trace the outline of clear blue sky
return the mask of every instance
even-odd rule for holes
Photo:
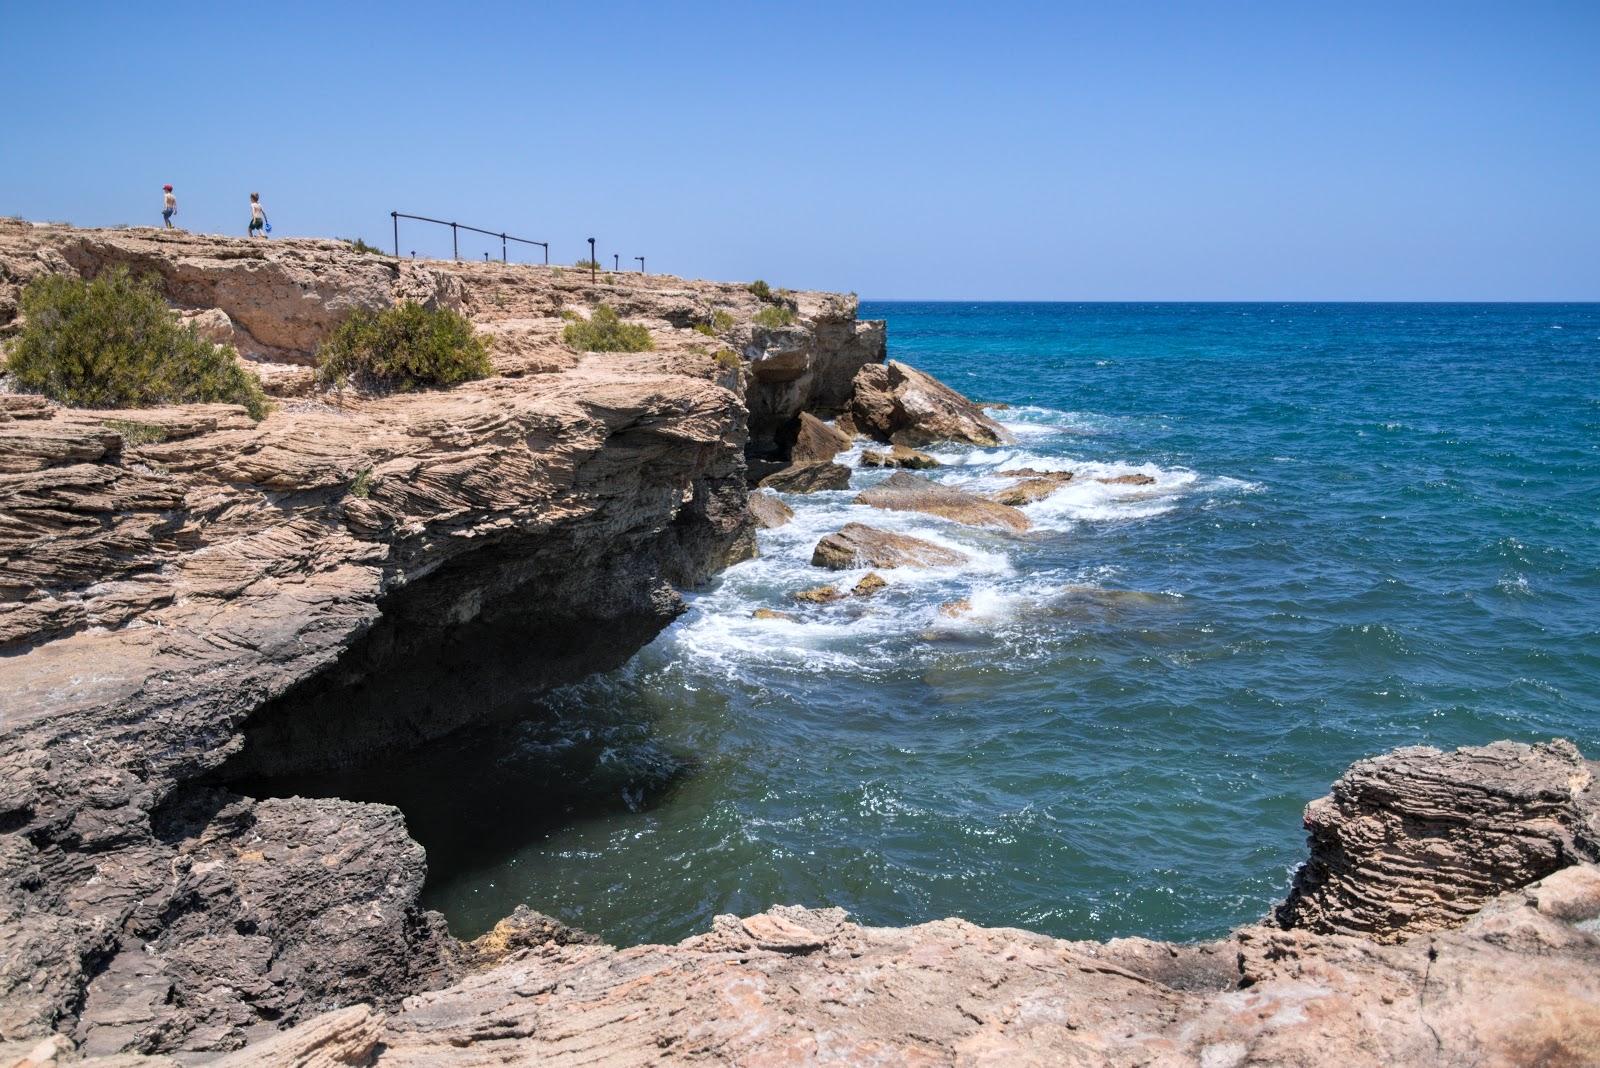
[[[652,270],[848,290],[879,298],[1066,299],[1600,299],[1600,0],[1574,3],[946,4],[587,3],[429,4],[57,4],[0,0],[8,106],[0,142],[0,213],[92,224],[159,223],[160,184],[175,183],[186,227],[242,234],[250,189],[262,191],[276,234],[358,235],[387,246],[392,207],[551,240],[553,259],[571,262],[592,233],[602,254],[645,255]],[[448,238],[404,231],[402,248],[448,253]]]

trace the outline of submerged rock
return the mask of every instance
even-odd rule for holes
[[[794,514],[792,509],[772,493],[758,491],[750,494],[749,499],[750,511],[755,520],[762,528],[771,529],[783,526],[793,518]]]
[[[760,620],[771,620],[795,622],[799,617],[787,612],[766,608],[758,608],[752,612],[752,618]]]
[[[1119,485],[1142,486],[1154,484],[1156,480],[1153,476],[1142,473],[1131,473],[1118,476],[1099,478],[1095,481],[1109,485]]]
[[[808,412],[804,412],[799,416],[795,440],[790,448],[790,458],[792,462],[830,461],[839,453],[850,447],[851,438]]]
[[[792,464],[762,478],[759,483],[760,487],[774,490],[779,492],[804,493],[848,488],[851,475],[850,468],[828,461],[812,461]]]
[[[1001,504],[1016,507],[1044,499],[1072,480],[1075,475],[1071,472],[1034,472],[1029,469],[1023,469],[1029,473],[1011,487],[989,494],[989,499]],[[1003,472],[1000,474],[1016,474],[1019,472]]]
[[[898,471],[886,480],[860,493],[855,502],[878,508],[897,511],[914,511],[937,516],[970,525],[1002,527],[1017,532],[1028,530],[1032,524],[1024,514],[1012,507],[989,500],[967,491],[941,485],[903,471]]]
[[[888,587],[888,582],[875,572],[870,572],[858,581],[851,591],[853,596],[868,596]]]
[[[860,463],[865,467],[898,468],[918,470],[935,468],[941,466],[938,460],[923,452],[901,445],[894,445],[887,451],[868,450],[863,452]]]
[[[923,372],[894,360],[883,364],[868,364],[856,374],[849,412],[853,429],[881,441],[913,446],[940,441],[954,441],[989,447],[1014,440],[1008,431],[964,396]]]
[[[850,523],[837,532],[826,536],[817,543],[812,556],[812,565],[837,570],[846,570],[864,566],[885,569],[903,566],[951,566],[967,561],[966,555],[918,538],[889,532],[857,523]]]
[[[970,599],[964,598],[944,603],[939,606],[939,614],[948,618],[958,618],[971,613],[973,606]]]
[[[792,595],[795,600],[806,603],[819,604],[824,604],[843,599],[846,595],[835,586],[830,584],[798,591]]]

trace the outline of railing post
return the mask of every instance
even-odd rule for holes
[[[501,235],[502,243],[502,262],[504,263],[508,262],[507,255],[507,239],[506,234],[502,233]]]
[[[591,237],[587,239],[590,246],[590,255],[589,259],[591,267],[591,280],[592,284],[597,281],[597,264],[595,246],[597,240]]]
[[[641,274],[645,274],[645,257],[641,256],[636,256],[635,258],[639,263],[639,269]]]
[[[453,246],[453,256],[455,260],[459,261],[458,232],[456,222],[451,222]]]
[[[398,211],[391,211],[391,215],[393,224],[394,248],[394,254],[397,260],[399,257],[398,232]]]
[[[544,252],[544,263],[547,267],[549,264],[549,246],[547,242],[542,245]]]

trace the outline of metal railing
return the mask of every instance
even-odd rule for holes
[[[549,243],[511,236],[503,232],[495,232],[455,222],[391,211],[394,233],[394,246],[396,259],[400,256],[399,248],[398,227],[399,219],[404,218],[451,227],[452,233],[453,256],[459,261],[459,231],[464,230],[489,236],[500,238],[502,245],[502,262],[508,262],[507,242],[515,242],[538,246],[543,249],[544,262],[547,266],[549,262]]]

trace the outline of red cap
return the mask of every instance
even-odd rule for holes
[[[163,187],[164,191],[172,191],[173,187],[171,184],[165,184]]]

